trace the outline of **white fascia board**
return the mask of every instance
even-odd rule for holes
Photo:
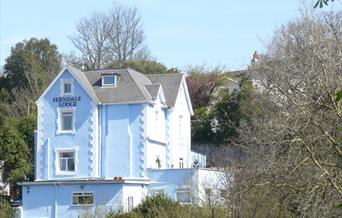
[[[183,74],[182,84],[183,84],[186,97],[188,105],[190,112],[191,115],[194,115],[193,110],[193,109],[189,93],[185,77]]]
[[[64,67],[58,74],[55,78],[49,85],[41,95],[36,101],[35,103],[38,104],[46,93],[48,92],[53,85],[57,82],[59,78],[65,71],[66,69],[67,71],[67,67]]]
[[[177,99],[178,98],[181,87],[183,86],[183,89],[185,93],[186,100],[190,114],[190,115],[194,115],[191,101],[187,86],[186,81],[184,74],[183,75],[182,80],[177,93]],[[176,103],[177,101],[177,100],[176,98]]]
[[[85,91],[96,104],[101,104],[98,99],[94,98],[89,92],[82,84],[74,74],[74,73],[71,69],[66,66],[61,70],[55,78],[46,89],[43,93],[38,99],[35,103],[38,104],[46,93],[50,90],[50,89],[58,80],[65,71],[68,70],[73,77],[78,83]]]
[[[162,104],[166,104],[166,100],[165,97],[164,92],[161,85],[159,86],[158,95]]]

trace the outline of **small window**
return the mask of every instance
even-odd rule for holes
[[[190,189],[191,188],[180,188],[176,190],[176,199],[179,203],[183,204],[187,204],[191,202]]]
[[[180,115],[179,118],[179,128],[178,129],[179,133],[179,137],[182,138],[183,134],[183,127],[182,129],[183,125],[183,115]]]
[[[76,206],[80,206],[93,205],[94,203],[94,197],[93,193],[89,192],[77,192],[72,194],[72,205]]]
[[[62,80],[61,87],[61,95],[72,95],[72,80]]]
[[[62,172],[75,172],[75,151],[60,151],[59,154],[59,171]]]
[[[72,87],[71,83],[64,83],[64,93],[65,95],[70,94],[71,94],[71,85]]]
[[[61,130],[64,131],[73,131],[73,111],[62,111],[61,114]]]
[[[117,81],[117,76],[115,75],[103,75],[102,78],[102,86],[112,86],[116,85]]]
[[[134,206],[133,202],[134,204],[133,200],[133,196],[129,196],[128,199],[128,203],[127,201],[128,205],[128,211],[131,211],[133,208]]]
[[[155,121],[158,122],[159,122],[159,111],[157,110],[155,110]]]
[[[150,192],[150,196],[161,195],[165,195],[165,193],[164,189],[151,189]]]
[[[184,168],[184,163],[183,158],[179,158],[179,168]]]

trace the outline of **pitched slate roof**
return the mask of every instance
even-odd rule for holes
[[[161,86],[160,84],[152,84],[150,85],[146,85],[144,86],[152,98],[153,99],[157,98],[159,90]]]
[[[179,88],[180,87],[183,76],[183,74],[155,74],[151,75],[147,75],[147,76],[153,84],[160,83],[163,89],[167,105],[171,107],[173,107],[175,104]]]
[[[178,92],[183,76],[182,74],[172,74],[150,75],[145,75],[131,69],[120,68],[107,70],[81,71],[73,67],[69,67],[76,78],[88,92],[88,93],[96,98],[100,103],[107,104],[139,103],[152,102],[157,97],[160,87],[163,90],[168,106],[174,106]],[[102,86],[102,75],[107,75],[109,74],[118,75],[117,86]]]

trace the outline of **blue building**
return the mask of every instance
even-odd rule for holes
[[[204,156],[191,151],[191,133],[190,118],[193,112],[184,75],[180,74],[145,75],[130,69],[122,69],[87,71],[83,72],[71,67],[66,67],[57,76],[37,101],[38,118],[37,129],[35,133],[35,181],[22,183],[22,217],[76,217],[84,209],[104,208],[127,211],[136,206],[147,196],[161,192],[182,203],[194,203],[203,200],[202,191],[210,186],[216,187],[222,173],[204,168],[206,160]],[[204,181],[208,186],[203,186]]]

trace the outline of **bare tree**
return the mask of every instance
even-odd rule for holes
[[[108,15],[94,12],[89,18],[84,18],[80,20],[76,27],[77,32],[72,36],[70,38],[75,47],[81,52],[82,56],[85,66],[89,69],[98,69],[102,67],[108,63],[109,53],[110,49],[109,36],[112,29],[111,22]]]
[[[310,14],[304,15],[299,19],[281,27],[268,44],[266,54],[248,71],[259,85],[258,92],[254,93],[253,102],[257,106],[251,115],[252,119],[251,126],[245,126],[241,131],[240,138],[237,144],[243,147],[250,157],[248,162],[244,162],[238,166],[231,198],[234,199],[237,216],[279,216],[324,217],[337,217],[342,215],[341,209],[336,208],[342,201],[342,133],[340,129],[342,121],[342,107],[341,102],[337,102],[335,96],[338,91],[342,89],[342,12],[332,13],[325,14]]]
[[[95,12],[88,18],[82,18],[76,27],[76,32],[70,39],[81,54],[82,64],[86,69],[96,69],[103,68],[114,62],[122,64],[126,61],[136,59],[150,59],[151,55],[148,47],[144,44],[145,36],[140,16],[136,7],[129,7],[114,3],[114,6],[106,13],[99,13]],[[74,55],[68,55],[66,59],[69,64],[81,65],[78,60],[75,64],[74,60],[76,60]]]
[[[145,38],[144,32],[142,27],[141,18],[138,12],[136,7],[129,7],[117,4],[114,4],[113,8],[110,11],[110,15],[112,28],[110,34],[111,50],[115,60],[121,63],[133,59],[134,55],[140,51],[140,49],[146,50],[143,45]]]

